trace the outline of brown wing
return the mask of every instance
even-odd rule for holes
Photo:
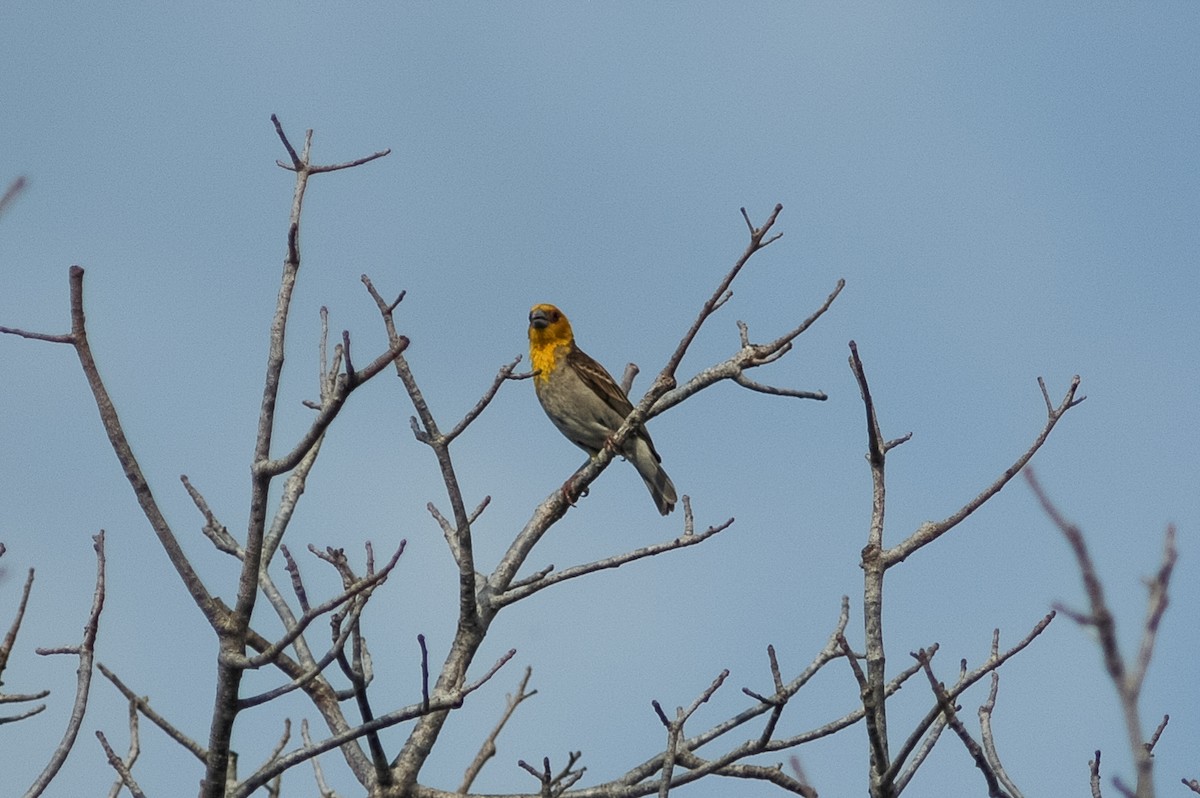
[[[633,409],[631,402],[603,366],[576,347],[572,347],[566,356],[567,364],[572,367],[584,383],[611,408],[624,419]]]
[[[634,407],[627,396],[604,367],[573,344],[566,357],[567,364],[573,368],[587,386],[624,420],[632,411]],[[662,462],[643,424],[633,433],[645,440],[656,461]]]

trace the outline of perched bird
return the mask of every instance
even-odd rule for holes
[[[633,410],[630,400],[605,369],[577,347],[569,320],[556,306],[538,303],[529,314],[530,353],[536,394],[544,410],[554,424],[567,438],[594,457],[603,448]],[[660,465],[661,460],[644,426],[639,426],[624,441],[619,453],[634,465],[648,488],[660,513],[665,516],[672,511],[677,500],[676,488]]]

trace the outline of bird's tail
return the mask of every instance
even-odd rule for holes
[[[661,515],[666,516],[673,510],[677,501],[676,489],[669,477],[661,466],[653,449],[644,439],[637,437],[634,450],[626,455],[638,471],[651,495]]]

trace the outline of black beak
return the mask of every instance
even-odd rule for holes
[[[529,317],[530,326],[535,329],[542,329],[549,325],[551,320],[545,310],[536,309],[530,312]]]

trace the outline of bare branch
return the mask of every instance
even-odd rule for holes
[[[27,187],[28,181],[24,176],[19,176],[13,179],[0,197],[0,217],[4,214],[22,191]]]
[[[1163,719],[1156,728],[1150,739],[1144,744],[1146,748],[1149,752],[1153,752],[1161,736],[1169,722],[1169,714],[1164,714]]]
[[[302,612],[307,613],[311,607],[299,568],[298,564],[286,546],[281,545],[280,549],[284,557],[285,569],[289,575],[293,590]],[[294,618],[289,616],[285,622],[285,628],[291,628],[295,623]]]
[[[1124,798],[1138,798],[1134,790],[1124,783],[1120,776],[1114,776],[1112,780],[1113,785]]]
[[[29,568],[15,616],[9,629],[0,645],[0,678],[6,668],[24,617],[35,576],[34,568]]]
[[[702,326],[707,320],[728,298],[729,288],[742,269],[754,254],[774,241],[778,239],[779,235],[763,240],[774,225],[783,208],[782,204],[777,204],[768,218],[760,228],[754,228],[744,207],[740,210],[748,225],[750,240],[745,250],[731,269],[727,272],[709,298],[704,304],[699,314],[676,348],[660,375],[661,380],[664,374],[673,377],[686,352]]]
[[[554,795],[553,786],[553,777],[549,757],[543,758],[543,769],[540,771],[522,759],[517,762],[518,766],[533,776],[538,781],[541,786],[539,794],[539,798],[550,798]]]
[[[319,454],[324,437],[322,434],[314,443],[291,471],[284,483],[275,514],[268,529],[263,537],[260,567],[260,585],[266,589],[270,578],[264,578],[286,531],[293,517],[305,488],[309,476]],[[333,394],[337,380],[336,374],[331,374],[328,380],[323,382],[322,391],[323,400]],[[277,613],[284,621],[284,617],[276,606]],[[337,357],[333,368],[337,368]]]
[[[870,747],[870,791],[872,795],[886,795],[891,791],[888,786],[892,779],[888,746],[886,691],[886,661],[883,637],[883,584],[887,566],[883,546],[883,539],[886,499],[885,462],[889,447],[882,435],[874,402],[856,342],[849,342],[850,353],[849,364],[858,384],[866,418],[868,443],[867,458],[872,478],[872,508],[867,543],[861,553],[861,565],[864,575],[864,629],[866,649],[866,672],[862,672],[852,655],[848,656],[859,685]]]
[[[504,382],[510,379],[513,371],[522,358],[519,354],[513,360],[501,367],[492,384],[476,404],[452,430],[445,434],[446,443],[453,441],[486,409]]]
[[[109,763],[117,773],[121,783],[128,789],[134,798],[146,798],[145,794],[133,777],[127,765],[116,753],[109,744],[102,731],[97,730],[96,735],[104,750]]]
[[[872,769],[881,772],[888,762],[886,731],[879,726],[880,710],[883,705],[881,700],[876,699],[871,681],[860,665],[844,635],[838,638],[845,657],[858,684],[863,707],[872,762],[877,764]]]
[[[894,782],[894,791],[897,795],[904,790],[931,753],[947,725],[946,717],[938,711],[933,721],[928,727],[915,729],[909,740],[914,744],[911,754],[906,760],[908,764],[907,768],[898,772]],[[920,745],[915,745],[916,741],[920,741]]]
[[[130,735],[130,742],[128,752],[122,761],[127,771],[131,771],[140,754],[139,712],[136,701],[129,701],[128,706],[128,712]],[[118,773],[118,778],[109,790],[109,798],[117,798],[125,784],[123,777]]]
[[[828,397],[821,391],[803,391],[764,385],[752,380],[745,375],[746,370],[772,362],[790,350],[795,339],[813,325],[829,309],[844,287],[845,281],[840,279],[835,288],[812,314],[799,325],[772,341],[764,344],[753,344],[749,341],[748,330],[743,322],[738,322],[741,344],[740,350],[726,360],[702,370],[684,384],[665,393],[648,411],[646,417],[651,418],[662,413],[702,390],[726,379],[755,391],[775,395],[823,401]]]
[[[991,684],[988,698],[979,708],[978,712],[981,728],[981,739],[984,753],[999,782],[1013,798],[1023,798],[1023,795],[1005,771],[998,754],[991,725],[991,719],[997,699],[999,683],[999,673],[994,670],[991,674]],[[1000,629],[995,629],[993,633],[992,650],[991,654],[994,658],[999,655],[999,643]]]
[[[269,763],[279,757],[289,741],[291,736],[291,723],[290,719],[284,718],[284,726],[280,738],[266,758],[265,764]]]
[[[281,638],[266,651],[247,659],[244,667],[249,669],[258,668],[273,661],[274,657],[287,648],[311,623],[322,615],[330,612],[363,593],[367,593],[386,580],[398,562],[406,547],[406,540],[402,540],[396,551],[386,564],[378,571],[355,582],[338,595],[304,612],[301,618],[292,625]]]
[[[842,656],[838,640],[843,634],[849,618],[849,599],[843,597],[838,622],[825,645],[808,666],[766,702],[759,701],[753,706],[697,735],[679,741],[678,750],[692,752],[725,735],[767,712],[774,713],[778,706],[794,695],[827,663]],[[776,740],[763,744],[761,735],[736,747],[718,759],[699,766],[695,772],[680,777],[672,787],[693,780],[700,774],[717,771],[729,764],[755,754],[786,749],[834,732],[861,720],[861,709],[819,730],[783,740]],[[663,752],[629,771],[615,781],[619,784],[639,784],[662,770],[667,753]],[[670,722],[663,712],[660,717],[666,723]],[[599,795],[604,795],[603,788],[597,788]],[[646,785],[647,789],[658,789],[652,785]]]
[[[139,696],[118,677],[102,663],[97,663],[97,668],[122,694],[138,711],[163,731],[172,739],[188,751],[198,760],[203,763],[207,755],[205,748],[193,740],[152,709],[147,699]]]
[[[303,168],[304,164],[292,145],[285,132],[280,121],[276,115],[272,114],[270,118],[277,134],[288,153],[292,164],[292,168],[296,170]],[[311,138],[312,130],[308,131],[308,137]]]
[[[427,711],[430,705],[428,652],[426,640],[424,634],[418,634],[417,638],[421,653],[421,670],[422,704],[423,708]]]
[[[333,616],[332,623],[335,640],[334,646],[339,664],[347,677],[351,680],[353,695],[364,723],[368,723],[376,717],[370,702],[367,690],[372,679],[370,654],[359,630],[359,611],[367,600],[365,595],[353,608],[344,628],[353,632],[353,663],[347,660],[342,639],[339,615]],[[382,741],[377,730],[366,735],[375,781],[378,785],[387,786],[393,782]],[[373,572],[373,557],[368,547],[368,574]],[[348,583],[354,579],[349,572],[344,578]]]
[[[267,703],[295,690],[304,688],[311,682],[317,679],[329,665],[344,654],[344,647],[353,634],[354,628],[352,623],[339,628],[329,648],[321,658],[314,661],[301,673],[292,677],[289,682],[267,691],[238,699],[236,706],[239,711]],[[283,649],[275,642],[260,648],[260,658],[265,652],[274,651],[269,660],[270,664],[278,664],[278,659],[283,656]],[[361,611],[361,605],[353,605],[351,611],[351,616],[355,621]],[[244,657],[239,658],[229,658],[239,663],[249,663],[252,659]],[[304,638],[298,635],[292,643],[297,643]]]
[[[451,437],[444,436],[427,404],[401,348],[394,358],[395,369],[417,413],[419,425],[414,421],[413,427],[418,439],[430,446],[434,451],[450,501],[456,529],[452,551],[459,569],[459,614],[461,623],[473,627],[478,623],[478,607],[475,600],[476,577],[469,519],[450,452]],[[380,312],[389,340],[395,348],[397,342],[405,339],[398,334],[392,312],[399,300],[388,304],[378,292],[368,276],[364,274],[361,279]],[[477,404],[478,412],[482,412],[503,381],[499,376],[481,402]],[[432,724],[440,724],[441,719],[422,719],[432,733]],[[464,428],[477,414],[473,409],[460,425]],[[511,373],[511,367],[501,368],[501,375]]]
[[[388,148],[350,161],[329,165],[313,165],[308,163],[307,156],[308,146],[305,147],[305,156],[298,155],[283,130],[281,124],[276,115],[272,113],[271,120],[279,137],[287,150],[291,160],[291,164],[286,164],[280,161],[276,162],[280,167],[292,171],[303,171],[313,174],[336,171],[352,168],[386,156],[392,151]],[[306,146],[311,145],[312,130],[307,130],[306,135]]]
[[[128,441],[114,405],[101,377],[88,340],[83,302],[83,286],[84,270],[78,266],[72,266],[69,271],[72,342],[81,363],[82,369],[94,396],[104,428],[142,510],[189,593],[210,624],[217,628],[223,621],[224,610],[212,597],[191,564],[162,513]]]
[[[27,710],[12,715],[0,717],[0,725],[18,722],[41,713],[46,709],[46,704],[39,704]],[[18,703],[39,700],[49,695],[49,689],[33,694],[11,694],[0,697],[0,703]]]
[[[1117,691],[1125,721],[1127,741],[1134,759],[1137,775],[1136,789],[1129,792],[1140,798],[1152,798],[1154,793],[1152,749],[1166,720],[1148,744],[1142,734],[1139,704],[1142,685],[1153,651],[1157,630],[1168,601],[1167,590],[1177,557],[1174,526],[1168,526],[1165,536],[1162,560],[1155,577],[1148,581],[1149,599],[1138,654],[1130,669],[1120,653],[1114,618],[1105,598],[1103,587],[1088,550],[1082,531],[1066,519],[1048,497],[1032,471],[1027,471],[1026,479],[1047,515],[1064,536],[1074,553],[1089,603],[1089,612],[1071,614],[1077,622],[1094,628],[1107,672]],[[1114,778],[1118,790],[1129,791],[1124,785]]]
[[[1164,539],[1164,547],[1161,564],[1154,577],[1147,582],[1149,596],[1146,617],[1143,626],[1141,640],[1132,671],[1129,675],[1129,691],[1139,694],[1152,657],[1159,625],[1168,604],[1168,586],[1178,554],[1175,542],[1176,532],[1174,525],[1168,525]]]
[[[947,723],[964,744],[976,765],[983,775],[988,787],[989,798],[1010,798],[1001,788],[996,775],[981,746],[974,740],[957,715],[957,707],[946,691],[945,685],[938,681],[932,670],[926,651],[922,649],[912,655],[921,665],[927,676],[941,712]]]
[[[621,379],[620,384],[623,392],[627,395],[631,393],[634,380],[640,371],[638,366],[634,363],[630,362],[626,366]]]
[[[714,680],[707,689],[700,694],[685,711],[682,707],[677,708],[675,720],[668,720],[658,701],[653,701],[652,705],[667,730],[667,743],[664,753],[662,772],[658,794],[662,798],[667,798],[672,782],[672,772],[680,751],[679,743],[682,738],[684,725],[702,704],[707,702],[729,675],[729,670],[725,668]]]
[[[288,454],[273,460],[258,460],[254,467],[256,473],[265,476],[275,476],[285,473],[298,465],[318,441],[339,413],[354,389],[368,381],[389,365],[409,345],[406,338],[394,344],[385,352],[372,361],[366,368],[360,371],[346,373],[338,382],[332,394],[324,403],[309,428]]]
[[[245,554],[224,525],[220,523],[202,495],[192,484],[186,475],[181,475],[180,479],[192,500],[205,519],[205,524],[202,530],[218,550],[241,559]]]
[[[249,777],[230,792],[227,798],[246,798],[277,775],[324,752],[334,749],[370,733],[432,713],[442,713],[461,706],[466,697],[491,679],[499,669],[515,655],[515,650],[511,650],[503,656],[479,679],[462,687],[432,696],[427,705],[423,702],[389,712],[372,720],[333,735],[320,742],[279,757]]]
[[[4,326],[0,326],[0,334],[6,334],[13,335],[31,340],[39,340],[53,343],[74,344],[75,340],[72,334],[54,334],[34,332],[18,328]]]
[[[327,785],[318,757],[314,756],[310,760],[314,770],[314,777],[317,784],[319,793],[322,798],[333,798],[335,795],[334,791]],[[308,721],[305,719],[301,721],[301,731],[302,741],[305,748],[312,747],[313,743],[309,731]]]
[[[84,631],[81,643],[71,651],[79,656],[77,676],[76,694],[67,727],[61,741],[54,751],[49,762],[30,787],[26,794],[30,798],[35,798],[43,793],[60,770],[74,744],[87,707],[94,661],[94,651],[99,621],[105,598],[105,571],[106,561],[104,545],[105,534],[102,529],[93,539],[97,560],[97,574],[92,606]],[[37,653],[42,654],[60,651],[39,649]]]
[[[632,551],[589,563],[570,567],[553,573],[547,571],[539,572],[540,576],[514,586],[503,593],[492,595],[490,602],[491,607],[496,610],[530,595],[552,585],[597,571],[619,567],[630,562],[698,544],[729,528],[735,520],[731,518],[721,524],[711,527],[699,534],[686,534],[672,540],[639,548]]]
[[[784,750],[827,736],[862,720],[863,712],[861,707],[840,718],[814,730],[787,739],[775,740],[763,747],[757,739],[749,740],[713,760],[702,759],[692,752],[765,712],[773,710],[771,705],[758,703],[751,708],[703,733],[679,742],[677,762],[690,770],[673,778],[672,788],[692,783],[712,774],[765,780],[802,796],[813,796],[815,792],[804,783],[783,776],[776,768],[734,764],[740,760],[755,754]],[[661,781],[645,781],[663,769],[665,751],[611,781],[570,792],[571,798],[636,798],[657,792],[661,789]],[[841,655],[836,638],[844,630],[848,617],[848,599],[844,599],[838,628],[832,634],[824,649],[807,669],[784,687],[786,695],[794,695],[822,665]],[[921,668],[915,663],[892,680],[886,688],[889,696]],[[462,793],[453,793],[417,785],[414,794],[420,798],[451,798]],[[511,796],[508,798],[532,798],[532,796]]]
[[[771,395],[823,401],[829,397],[821,391],[804,391],[796,389],[783,388],[762,384],[752,380],[740,373],[732,379],[739,385],[753,391]]]
[[[498,722],[483,742],[479,751],[466,769],[464,776],[459,788],[459,793],[467,793],[479,773],[489,760],[496,755],[497,751],[496,743],[501,732],[517,708],[521,703],[537,694],[537,690],[527,691],[528,685],[532,672],[532,668],[527,666],[515,694],[507,694],[506,699],[506,708]]]
[[[475,510],[469,515],[468,520],[469,524],[474,524],[475,522],[491,502],[491,495],[484,497],[477,506]]]
[[[457,564],[460,562],[461,554],[459,546],[459,537],[458,532],[453,525],[441,512],[433,502],[428,502],[426,506],[427,510],[437,523],[442,532],[452,556]]]
[[[925,522],[905,540],[885,552],[885,559],[889,567],[897,562],[902,561],[918,549],[932,542],[956,526],[1001,490],[1027,463],[1042,446],[1065,413],[1087,397],[1075,397],[1081,379],[1077,374],[1072,380],[1063,399],[1057,407],[1051,407],[1043,380],[1039,379],[1039,385],[1047,402],[1048,418],[1042,430],[1024,453],[990,485],[956,512],[940,522]]]
[[[946,695],[952,701],[982,678],[997,669],[1014,656],[1023,650],[1046,629],[1057,615],[1052,611],[1039,620],[1027,635],[1006,651],[992,654],[978,667],[970,671],[963,671],[953,687],[947,688]],[[901,771],[908,759],[916,749],[921,739],[943,713],[940,705],[930,709],[922,720],[917,723],[912,732],[893,760],[884,776],[884,781],[892,781],[897,784],[906,783],[910,780],[920,762],[915,759],[902,776]],[[932,650],[927,650],[927,654],[932,658]]]

